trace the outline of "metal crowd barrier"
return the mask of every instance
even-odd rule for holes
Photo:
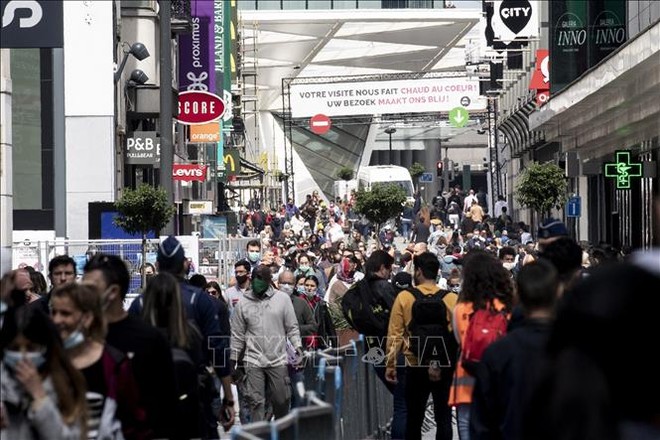
[[[365,343],[361,335],[357,341],[353,340],[347,345],[314,353],[308,361],[304,373],[304,384],[308,391],[307,405],[293,410],[290,414],[283,418],[270,422],[260,422],[235,427],[232,431],[232,439],[268,439],[272,440],[285,439],[300,440],[312,438],[316,439],[349,440],[369,438],[378,439],[387,437],[387,427],[392,415],[392,396],[376,375],[372,365],[362,360],[367,351]]]

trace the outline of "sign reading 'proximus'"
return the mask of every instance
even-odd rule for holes
[[[431,78],[406,80],[328,83],[318,84],[292,84],[290,88],[291,113],[293,117],[309,117],[319,114],[330,116],[383,114],[388,113],[409,113],[448,112],[462,103],[468,103],[467,110],[485,110],[487,101],[479,95],[479,80],[463,77],[455,78]]]

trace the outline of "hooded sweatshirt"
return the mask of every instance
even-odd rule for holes
[[[252,290],[246,292],[243,299],[237,303],[231,318],[231,361],[242,360],[246,363],[261,368],[283,366],[287,365],[286,341],[288,338],[295,348],[302,347],[301,339],[296,315],[289,295],[270,287],[261,298],[255,295]]]

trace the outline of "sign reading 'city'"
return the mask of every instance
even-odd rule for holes
[[[203,124],[214,121],[222,117],[226,109],[224,101],[218,96],[211,93],[200,91],[185,91],[178,94],[178,115],[177,119],[180,123],[188,125]]]
[[[526,0],[503,0],[503,1],[493,1],[494,13],[490,23],[494,33],[494,38],[500,40],[506,44],[518,38],[530,38],[538,36],[539,29],[538,10],[538,2]]]
[[[290,88],[290,98],[292,117],[311,117],[320,114],[330,117],[346,115],[364,115],[394,113],[448,112],[462,103],[467,103],[467,110],[485,110],[487,101],[479,93],[479,80],[465,77],[455,77],[453,78],[428,78],[409,80],[346,82],[311,84],[292,84]]]
[[[641,163],[632,163],[630,151],[621,150],[616,152],[615,157],[615,162],[605,164],[605,177],[616,178],[616,189],[630,189],[631,185],[631,178],[639,178],[643,175]]]

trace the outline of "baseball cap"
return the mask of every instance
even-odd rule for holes
[[[564,223],[560,220],[552,218],[547,218],[539,225],[538,234],[538,239],[546,239],[556,237],[565,236],[569,235],[567,229]]]
[[[157,256],[157,261],[160,269],[176,268],[185,260],[185,254],[182,244],[173,236],[169,236],[159,244]]]

